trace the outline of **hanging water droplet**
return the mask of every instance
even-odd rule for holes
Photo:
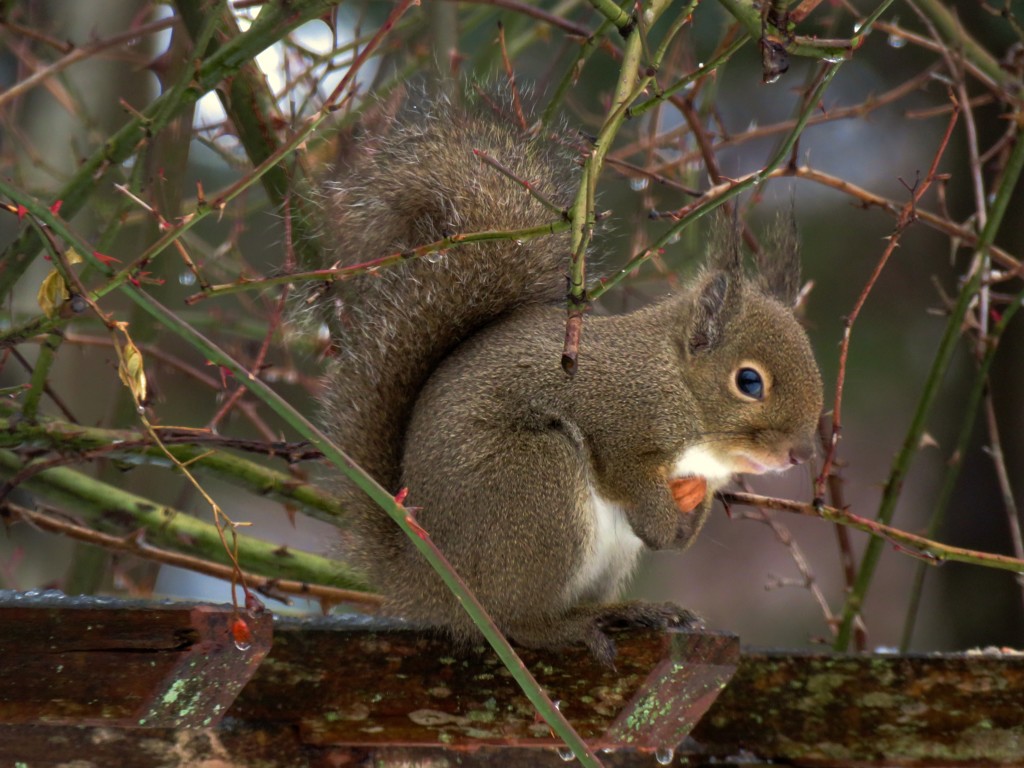
[[[563,702],[561,701],[563,700],[553,700],[553,705],[556,710],[561,711]]]
[[[179,284],[183,286],[193,286],[196,282],[196,275],[190,270],[185,270],[179,274],[178,279]]]
[[[659,765],[668,765],[673,761],[674,755],[674,749],[670,747],[663,747],[657,749],[655,752],[655,759]]]
[[[822,60],[829,63],[839,63],[845,61],[846,57],[840,54],[830,54],[822,57]]]
[[[903,37],[896,34],[889,34],[887,41],[889,46],[895,49],[904,48],[908,41]]]
[[[434,264],[442,263],[446,258],[448,254],[447,250],[440,250],[438,251],[427,254],[425,258],[429,263]]]
[[[249,650],[252,646],[252,636],[251,631],[247,623],[242,618],[237,618],[232,622],[231,633],[234,645],[240,651],[244,652]]]
[[[863,21],[856,21],[853,25],[853,31],[855,34],[860,32],[863,25]]]
[[[571,762],[575,760],[575,755],[570,748],[564,746],[557,748],[557,753],[561,760],[565,762]]]
[[[634,177],[629,180],[630,188],[634,191],[641,191],[645,189],[649,186],[649,179],[646,177]]]
[[[764,77],[763,80],[764,84],[772,84],[776,82],[781,78],[781,74],[777,73],[773,73]]]

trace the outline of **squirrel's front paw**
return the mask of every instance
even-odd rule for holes
[[[705,502],[708,496],[707,479],[697,476],[689,476],[670,480],[668,484],[670,493],[678,513],[676,520],[676,532],[671,547],[675,549],[685,549],[690,545],[702,527],[710,508],[710,504]]]
[[[698,476],[688,476],[669,480],[669,488],[677,508],[682,515],[689,515],[696,511],[703,502],[707,494],[707,482],[705,478]]]

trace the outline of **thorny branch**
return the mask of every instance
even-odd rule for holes
[[[725,504],[745,505],[815,517],[866,532],[879,539],[890,542],[898,551],[920,558],[924,562],[935,565],[950,561],[966,562],[1016,573],[1024,573],[1024,559],[967,549],[943,544],[831,506],[780,499],[742,492],[724,492],[719,495]]]

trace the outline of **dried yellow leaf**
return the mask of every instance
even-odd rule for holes
[[[37,294],[37,302],[43,312],[49,317],[55,317],[59,312],[60,306],[69,298],[64,278],[54,269],[43,280]]]
[[[53,317],[58,314],[61,306],[70,296],[65,280],[56,269],[52,269],[43,280],[37,294],[37,302],[44,313],[49,317]],[[73,249],[69,249],[64,256],[68,264],[77,264],[83,261],[82,257]]]
[[[127,323],[117,323],[118,329],[124,334],[124,342],[119,345],[119,367],[118,371],[120,379],[129,389],[138,403],[144,403],[147,396],[147,382],[145,372],[144,360],[141,352],[130,338],[127,329]]]

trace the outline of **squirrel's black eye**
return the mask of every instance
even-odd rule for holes
[[[763,400],[765,390],[763,378],[760,373],[752,368],[746,367],[738,370],[735,379],[736,386],[740,393],[755,400]]]

